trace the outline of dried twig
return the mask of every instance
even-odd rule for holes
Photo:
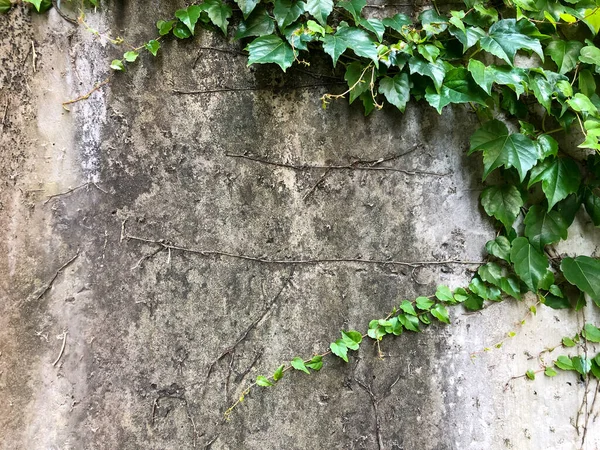
[[[86,187],[93,186],[102,192],[106,194],[108,194],[109,193],[105,190],[99,187],[96,183],[92,182],[88,182],[73,188],[67,190],[67,191],[56,194],[51,195],[47,197],[43,204],[47,204],[51,199],[70,194],[78,190]]]
[[[69,260],[60,267],[55,273],[51,279],[45,286],[41,292],[37,295],[36,300],[37,301],[39,301],[45,294],[48,291],[52,288],[54,282],[60,273],[74,261],[78,257],[80,253],[79,249],[78,249],[76,254]]]
[[[34,42],[32,39],[31,43],[32,53],[32,63],[33,71],[35,72],[37,71],[36,68],[37,54],[35,48]]]
[[[371,400],[374,411],[376,423],[376,432],[378,447],[379,450],[383,450],[384,448],[383,440],[381,434],[381,426],[378,408],[378,404],[380,400],[376,398],[372,390],[372,388],[359,379],[355,377],[354,379],[361,388],[367,392]]]
[[[9,108],[10,100],[7,96],[7,98],[6,103],[2,120],[0,123],[1,127],[1,131],[5,130],[4,129],[5,124]]]
[[[70,111],[67,107],[67,105],[73,104],[78,102],[84,100],[88,99],[93,93],[101,88],[107,84],[111,81],[112,75],[110,75],[103,81],[94,85],[92,89],[86,93],[74,99],[63,102],[62,105],[65,110]]]
[[[263,257],[257,257],[246,255],[214,250],[193,249],[172,244],[164,240],[156,240],[125,234],[124,239],[142,242],[161,246],[163,250],[177,250],[182,252],[194,254],[206,257],[223,257],[246,260],[264,264],[281,265],[314,265],[340,263],[350,263],[374,265],[392,265],[412,267],[443,265],[481,265],[486,263],[483,261],[450,260],[431,261],[412,261],[386,260],[351,258],[340,257],[334,258],[317,258],[295,259],[271,259]]]
[[[67,333],[66,329],[63,333],[63,339],[61,348],[59,354],[56,359],[52,364],[53,368],[58,363],[64,352],[66,344]]]
[[[327,168],[323,173],[319,179],[312,187],[312,188],[307,191],[303,197],[303,201],[305,201],[316,189],[324,180],[328,174],[329,174],[331,169]]]

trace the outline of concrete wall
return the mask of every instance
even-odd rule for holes
[[[365,329],[370,319],[381,317],[401,299],[432,294],[441,282],[454,287],[467,284],[476,266],[455,264],[411,266],[371,264],[366,260],[425,261],[481,261],[483,245],[495,232],[479,208],[481,162],[464,154],[477,118],[465,108],[447,108],[441,117],[424,105],[410,103],[404,116],[387,109],[365,120],[359,107],[339,101],[322,111],[319,96],[339,90],[322,60],[284,75],[270,67],[247,68],[238,43],[202,32],[193,42],[165,41],[159,58],[143,55],[139,64],[66,112],[60,103],[85,93],[109,75],[108,62],[120,54],[103,40],[61,19],[56,12],[33,17],[21,6],[0,18],[0,120],[0,227],[5,232],[0,254],[0,447],[7,449],[318,449],[573,449],[582,441],[574,426],[586,387],[573,373],[531,381],[508,379],[540,366],[532,357],[584,322],[584,315],[542,308],[521,327],[515,327],[535,300],[508,301],[472,315],[454,308],[451,326],[434,326],[423,333],[383,341],[384,361],[369,342],[348,363],[329,359],[319,374],[289,373],[276,388],[254,391],[225,424],[222,414],[256,375],[270,373],[283,361],[324,351],[342,328]],[[153,22],[170,15],[181,2],[118,2],[87,18],[91,26],[136,44],[153,36]],[[582,215],[572,231],[574,239],[561,250],[597,254],[600,235]],[[275,263],[166,249],[146,239],[197,250],[212,250],[270,260],[331,259],[357,260],[314,264]],[[296,169],[284,165],[341,165],[405,154],[379,165],[397,171]],[[501,348],[471,360],[470,354],[499,341],[512,329],[518,333]],[[600,447],[600,421],[589,420],[587,449]],[[175,94],[172,89],[221,91],[194,95]],[[250,156],[282,165],[268,164],[230,154]],[[598,313],[588,309],[586,320],[598,319]]]

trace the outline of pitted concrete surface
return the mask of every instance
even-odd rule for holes
[[[342,329],[365,330],[370,319],[383,317],[400,299],[432,294],[442,282],[456,288],[469,282],[476,264],[436,264],[447,260],[480,261],[484,245],[496,232],[478,207],[482,163],[475,157],[467,158],[468,139],[478,120],[465,108],[447,108],[441,117],[425,105],[410,103],[405,115],[386,109],[365,119],[360,108],[338,100],[322,111],[319,96],[341,90],[327,64],[317,59],[284,75],[269,66],[248,68],[239,43],[202,31],[193,42],[165,41],[157,59],[145,54],[129,70],[65,112],[60,103],[83,94],[110,75],[107,63],[121,52],[105,41],[62,20],[55,12],[34,17],[22,6],[0,18],[5,34],[0,40],[0,106],[2,159],[0,163],[2,247],[0,321],[0,447],[7,449],[285,449],[579,449],[581,438],[574,426],[586,387],[573,373],[530,381],[510,378],[539,367],[535,355],[599,314],[591,309],[579,314],[538,307],[537,317],[526,315],[533,300],[503,302],[473,315],[455,307],[450,326],[433,326],[420,335],[405,334],[382,342],[383,361],[369,341],[347,363],[329,358],[317,374],[288,373],[275,388],[254,390],[224,424],[223,413],[257,375],[269,375],[280,363],[326,350]],[[184,3],[157,1],[116,3],[86,17],[91,27],[136,44],[153,37],[153,24]],[[582,214],[559,251],[598,255],[599,233]],[[600,424],[591,416],[586,449],[600,448]],[[514,330],[518,334],[496,351],[481,352]],[[372,261],[437,262],[418,267]],[[594,385],[587,390],[591,404]]]

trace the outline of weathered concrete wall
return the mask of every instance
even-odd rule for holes
[[[329,359],[319,375],[289,374],[276,388],[254,391],[226,424],[222,413],[256,375],[271,373],[282,361],[323,351],[342,327],[364,330],[369,319],[383,316],[399,299],[431,294],[439,282],[459,286],[469,281],[474,265],[428,265],[414,271],[407,266],[372,264],[366,260],[427,261],[482,260],[481,249],[495,231],[477,208],[481,162],[464,154],[477,119],[464,108],[448,108],[442,117],[422,105],[410,104],[404,116],[385,110],[366,120],[359,109],[338,101],[323,112],[318,99],[325,92],[338,92],[318,60],[304,71],[292,70],[285,76],[266,67],[247,69],[238,44],[204,33],[193,42],[167,42],[157,60],[148,57],[87,99],[64,111],[60,102],[80,95],[108,76],[107,62],[119,54],[102,40],[62,20],[55,12],[32,18],[21,6],[0,19],[0,27],[8,32],[0,38],[0,120],[0,146],[2,257],[0,264],[0,447],[7,449],[181,449],[188,448],[237,449],[325,448],[354,449],[576,449],[581,439],[573,425],[586,388],[572,373],[549,379],[506,381],[538,365],[533,356],[584,321],[583,316],[540,308],[504,347],[471,361],[470,354],[498,341],[524,317],[532,301],[500,303],[474,315],[452,310],[452,326],[434,326],[424,333],[383,341],[383,362],[369,342],[347,364]],[[182,2],[119,2],[88,18],[93,27],[136,43],[150,38],[154,21],[167,16]],[[380,165],[402,171],[297,169],[228,156],[244,154],[284,165],[330,165],[390,157],[414,150]],[[213,250],[271,260],[344,258],[353,261],[307,264],[274,263],[165,249],[147,239],[196,250]],[[600,236],[582,216],[565,250],[597,254]],[[600,447],[600,424],[590,420],[586,449]],[[174,94],[173,89],[223,91],[196,95]],[[210,364],[229,349],[233,351],[216,363],[207,379]],[[356,379],[372,390],[377,408]],[[201,45],[234,51],[198,50]],[[582,227],[592,239],[580,239]],[[254,322],[256,326],[237,344]]]

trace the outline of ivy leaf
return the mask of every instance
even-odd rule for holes
[[[418,317],[412,315],[400,314],[397,317],[401,324],[408,330],[415,332],[419,332],[421,331],[419,327],[419,321]]]
[[[600,48],[593,45],[589,45],[582,48],[580,52],[579,59],[581,62],[594,65],[600,65]]]
[[[531,370],[527,370],[526,374],[527,378],[531,380],[535,380],[535,373],[534,371],[530,369]]]
[[[283,376],[284,374],[284,369],[285,365],[280,365],[276,370],[273,375],[272,377],[275,382],[279,381]]]
[[[366,0],[351,0],[349,1],[341,1],[336,5],[342,8],[349,12],[352,16],[356,24],[358,24],[363,9],[367,4]]]
[[[446,68],[442,60],[438,60],[433,63],[428,62],[420,57],[413,56],[409,61],[409,66],[411,74],[416,73],[431,78],[437,90],[439,91],[443,83],[446,72]]]
[[[443,302],[453,303],[455,299],[451,291],[447,286],[441,285],[437,287],[437,289],[435,295],[437,299]]]
[[[440,303],[438,303],[430,310],[431,314],[436,318],[442,322],[447,323],[445,324],[450,324],[449,315],[447,310],[445,306]]]
[[[157,56],[157,53],[160,48],[160,44],[158,41],[154,40],[150,40],[145,44],[145,48],[154,56]]]
[[[267,387],[275,385],[267,378],[263,376],[257,376],[256,383],[258,386]]]
[[[310,373],[301,357],[295,357],[290,363],[292,367],[296,370],[304,372],[307,374],[311,374]]]
[[[441,114],[442,109],[449,104],[470,103],[477,103],[485,106],[485,97],[483,92],[471,77],[467,69],[463,67],[458,67],[450,70],[445,77],[441,89],[435,90],[427,88],[425,97],[429,104],[435,108]]]
[[[160,36],[162,36],[166,35],[172,30],[174,25],[177,22],[174,20],[169,21],[159,20],[156,24]]]
[[[583,337],[588,341],[597,343],[600,342],[600,329],[590,323],[586,323],[588,324],[585,324],[584,329],[582,332]]]
[[[556,210],[548,211],[539,205],[534,205],[529,210],[524,220],[525,226],[525,235],[533,246],[542,252],[546,245],[560,241],[562,239],[567,239],[568,234],[567,231],[568,226],[560,214]]]
[[[508,130],[505,124],[495,119],[487,122],[472,135],[469,154],[479,150],[483,152],[484,171],[483,180],[495,169],[501,166],[508,168],[513,167],[518,171],[521,181],[523,181],[527,173],[535,164],[539,157],[538,148],[534,141],[519,133],[509,134]]]
[[[506,237],[502,236],[498,236],[497,238],[486,243],[486,249],[488,253],[500,259],[510,262],[510,254],[511,246],[510,242]]]
[[[281,31],[296,21],[305,10],[306,4],[301,1],[294,2],[291,0],[275,0],[274,8],[273,11],[275,19]]]
[[[545,376],[549,377],[553,377],[557,375],[557,372],[551,367],[546,367],[544,371]]]
[[[362,341],[362,336],[359,332],[355,331],[345,331],[347,332],[341,331],[343,344],[351,350],[358,350],[360,342]]]
[[[403,300],[401,304],[400,305],[400,309],[404,311],[406,313],[414,316],[418,316],[411,302],[407,300]]]
[[[318,355],[316,355],[307,363],[306,364],[307,367],[312,369],[316,371],[319,371],[322,367],[323,365],[322,360],[322,356]]]
[[[253,11],[248,18],[239,24],[235,37],[236,40],[252,36],[261,36],[270,35],[274,32],[275,24],[263,6],[260,6]]]
[[[478,27],[467,27],[464,31],[454,27],[450,27],[449,32],[455,37],[456,37],[463,46],[463,51],[465,54],[467,50],[478,43],[480,39],[486,36],[486,32],[482,29]]]
[[[576,346],[576,344],[571,338],[567,337],[563,337],[562,340],[562,345],[569,348]]]
[[[235,0],[236,3],[239,7],[243,14],[244,18],[245,19],[249,18],[248,17],[252,12],[258,4],[260,0]]]
[[[337,341],[330,344],[330,348],[333,354],[344,360],[346,362],[348,362],[348,358],[347,355],[348,349],[347,347],[341,339],[338,339]]]
[[[589,295],[600,308],[600,260],[581,255],[575,258],[566,258],[561,261],[561,270],[567,281]]]
[[[378,67],[378,53],[376,43],[369,33],[364,30],[352,27],[339,27],[334,36],[343,40],[347,48],[351,48],[357,56],[368,58],[374,61],[376,67]]]
[[[513,65],[514,57],[517,51],[521,49],[530,50],[538,54],[542,61],[544,61],[544,56],[540,42],[536,37],[543,37],[532,23],[524,19],[517,21],[514,19],[504,19],[495,23],[491,26],[487,35],[480,40],[481,48]]]
[[[227,28],[229,23],[228,19],[232,16],[232,11],[231,7],[220,0],[204,0],[204,4],[207,5],[207,12],[210,19],[212,23],[220,29],[227,36]]]
[[[403,14],[396,14],[392,17],[388,18],[384,18],[382,21],[383,25],[391,29],[400,33],[402,32],[404,27],[408,25],[412,24],[411,19],[407,16]]]
[[[203,8],[197,5],[191,5],[187,8],[178,10],[175,12],[175,16],[187,27],[192,35],[194,36],[195,26],[203,10]]]
[[[468,293],[467,298],[463,303],[465,307],[466,308],[472,311],[475,311],[483,309],[484,299],[477,295],[473,293]]]
[[[175,24],[172,31],[175,36],[180,39],[186,39],[190,37],[192,35],[189,29],[181,22],[179,21],[175,23]]]
[[[580,51],[583,45],[580,41],[572,41],[556,40],[549,43],[546,47],[545,51],[557,65],[560,74],[564,74],[574,69],[578,61]]]
[[[427,311],[433,306],[435,302],[427,297],[420,296],[422,297],[416,297],[415,303],[417,308],[423,311]]]
[[[502,278],[506,276],[505,271],[499,264],[493,262],[489,262],[484,265],[480,266],[478,270],[478,274],[482,280],[495,286],[500,287]]]
[[[344,78],[347,81],[350,92],[349,93],[349,103],[351,104],[362,94],[368,91],[370,86],[367,80],[367,68],[359,62],[353,62],[347,66],[346,72]]]
[[[564,199],[570,194],[577,192],[581,179],[581,173],[576,163],[571,158],[554,158],[552,159],[546,159],[533,168],[528,186],[529,187],[541,181],[542,183],[542,189],[548,201],[548,211],[558,202]]]
[[[531,291],[536,292],[540,286],[541,282],[547,277],[549,272],[548,268],[549,264],[546,256],[531,245],[526,237],[518,237],[512,242],[511,257],[511,261],[513,261],[515,272]]]
[[[433,9],[429,9],[420,13],[418,18],[421,23],[421,25],[426,32],[428,36],[429,36],[441,33],[447,29],[448,19],[445,17],[440,15]]]
[[[572,98],[567,100],[567,104],[574,110],[578,112],[583,112],[590,115],[594,116],[598,116],[598,110],[597,108],[588,97],[580,93],[576,93]]]
[[[595,36],[600,30],[600,12],[599,8],[595,5],[594,9],[586,9],[583,13],[583,22],[587,25],[590,30]]]
[[[550,156],[557,156],[558,152],[558,144],[556,140],[549,135],[543,134],[538,137],[536,142],[538,146],[541,161],[542,160]]]
[[[379,92],[383,94],[389,103],[397,107],[402,112],[404,112],[406,105],[410,98],[410,83],[408,75],[404,71],[391,78],[386,76],[381,79],[379,83]]]
[[[560,355],[554,363],[556,367],[557,367],[562,370],[568,371],[571,370],[575,370],[573,366],[573,364],[571,360],[568,356]]]
[[[118,60],[116,59],[112,61],[110,65],[110,68],[116,71],[125,71],[125,68],[123,63],[122,60]]]
[[[123,54],[123,58],[128,62],[135,62],[137,59],[139,55],[140,54],[136,51],[128,51]]]
[[[269,35],[259,37],[250,43],[245,49],[249,52],[248,65],[255,64],[276,63],[284,72],[291,66],[295,59],[293,50],[290,45],[277,36],[273,35]]]
[[[557,296],[549,293],[543,299],[543,303],[544,305],[553,309],[570,309],[571,305],[570,301],[566,298]]]
[[[519,280],[514,276],[510,275],[510,276],[501,279],[500,287],[502,291],[511,297],[515,298],[520,301],[521,295],[521,289]]]
[[[481,197],[481,203],[487,214],[494,217],[498,220],[508,229],[510,229],[520,210],[524,203],[519,190],[513,185],[506,185],[502,186],[490,186],[483,190]]]
[[[600,197],[594,194],[594,192],[590,189],[585,189],[585,192],[583,200],[586,212],[587,212],[595,226],[600,226]]]
[[[590,371],[591,367],[591,360],[586,358],[583,358],[579,356],[576,356],[571,358],[573,369],[582,375],[585,375]]]
[[[468,69],[476,83],[489,95],[491,95],[493,83],[500,85],[509,85],[519,97],[525,91],[525,87],[528,77],[525,70],[508,66],[498,66],[492,65],[488,66],[477,60],[471,59],[468,65]]]
[[[327,19],[329,15],[333,9],[333,0],[307,0],[306,7],[306,11],[310,13],[321,25],[326,26],[327,24]]]
[[[381,21],[377,19],[363,19],[365,18],[359,20],[359,24],[364,28],[372,32],[376,35],[379,42],[382,42],[383,36],[385,32],[385,27]]]
[[[28,3],[33,4],[36,9],[37,12],[40,12],[40,8],[41,6],[42,0],[22,0],[26,3]]]
[[[9,0],[0,0],[0,14],[2,14],[6,13],[11,9],[12,5],[11,1]]]

